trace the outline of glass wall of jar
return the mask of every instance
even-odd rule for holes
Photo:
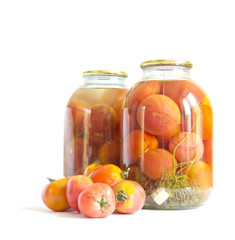
[[[83,73],[84,83],[73,94],[68,102],[65,114],[64,141],[64,176],[70,176],[79,174],[83,174],[86,167],[97,160],[99,160],[101,164],[111,163],[119,166],[120,160],[120,115],[122,104],[128,90],[125,82],[127,75],[125,72],[115,72],[100,70],[96,71],[87,71]]]
[[[213,142],[212,109],[209,99],[205,92],[190,78],[190,70],[193,66],[189,61],[167,60],[155,60],[142,63],[143,75],[142,79],[131,88],[126,97],[122,113],[121,132],[122,143],[121,144],[121,166],[123,169],[130,168],[129,178],[138,182],[143,186],[146,192],[146,197],[145,208],[158,209],[180,209],[197,207],[203,204],[207,199],[210,194],[213,183],[213,165],[212,146]]]

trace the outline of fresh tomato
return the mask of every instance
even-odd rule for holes
[[[66,192],[66,194],[67,200],[71,208],[75,210],[76,211],[80,212],[78,204],[78,198],[80,194],[82,191],[93,183],[91,179],[89,177],[81,175],[77,175],[77,176],[70,177],[72,178],[68,181]]]
[[[50,209],[54,211],[64,211],[70,208],[66,198],[66,192],[67,184],[69,180],[69,178],[61,178],[63,179],[55,180],[49,179],[50,181],[50,183],[45,186],[42,192],[42,199],[45,205]]]
[[[112,189],[109,185],[102,183],[95,183],[85,189],[80,195],[78,199],[78,204],[81,212],[86,216],[92,218],[103,218],[108,216],[114,212],[115,208],[115,195]]]
[[[118,166],[111,164],[106,164],[96,169],[92,172],[89,175],[89,176],[95,184],[96,183],[105,183],[109,185],[113,186],[119,182],[123,181],[128,175],[128,171],[124,171],[124,173]]]
[[[84,172],[85,177],[86,176],[90,176],[88,175],[96,169],[102,166],[101,164],[95,162],[91,164],[87,166],[87,167]]]
[[[143,205],[144,205],[146,196],[143,187],[138,183],[134,181],[129,180],[125,180],[121,182],[116,184],[113,188],[116,198],[116,211],[120,213],[123,213],[132,214],[142,209]]]

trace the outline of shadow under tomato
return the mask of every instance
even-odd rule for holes
[[[78,213],[75,211],[71,209],[68,210],[63,212],[59,212],[53,211],[49,209],[42,207],[25,207],[21,209],[25,210],[39,212],[49,214],[57,217],[68,218],[86,218],[83,214],[79,213]]]

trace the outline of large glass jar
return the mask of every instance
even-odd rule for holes
[[[115,72],[100,70],[98,71],[87,71],[83,73],[84,83],[73,94],[68,102],[65,114],[64,141],[64,175],[67,176],[75,175],[84,173],[84,169],[90,164],[97,160],[99,160],[102,164],[111,163],[115,164],[119,166],[120,160],[120,113],[122,108],[122,104],[128,90],[125,82],[127,75],[125,72]]]
[[[133,86],[127,95],[125,101],[122,115],[121,132],[122,139],[121,150],[121,166],[123,169],[130,168],[129,178],[138,182],[143,186],[146,192],[146,197],[145,208],[156,209],[180,209],[197,207],[203,204],[207,199],[211,191],[213,183],[213,170],[212,147],[213,140],[212,121],[212,109],[208,97],[202,89],[190,77],[190,70],[193,66],[189,61],[166,60],[155,60],[142,62],[143,75],[142,79]]]

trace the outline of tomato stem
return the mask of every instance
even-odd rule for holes
[[[128,168],[128,169],[124,171],[121,173],[121,177],[124,179],[127,179],[129,174],[130,168]]]
[[[50,181],[48,182],[52,182],[56,181],[56,179],[46,178]]]
[[[104,196],[104,195],[103,193],[101,200],[96,199],[94,196],[90,195],[87,197],[92,197],[100,206],[101,210],[103,214],[106,214],[103,210],[104,207],[107,211],[110,206],[109,202],[107,201],[105,201]]]
[[[124,190],[120,189],[122,190],[119,190],[116,194],[116,199],[117,203],[124,202],[126,202],[127,197],[128,197],[126,193],[125,194]]]

